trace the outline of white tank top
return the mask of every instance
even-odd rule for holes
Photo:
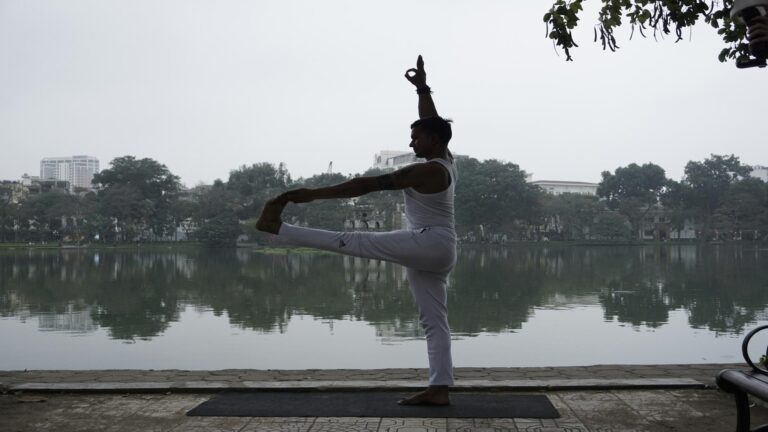
[[[454,208],[454,200],[456,180],[458,176],[455,164],[454,162],[439,158],[435,158],[425,163],[439,163],[443,165],[449,173],[451,181],[450,185],[445,190],[435,193],[421,193],[411,188],[404,189],[404,193],[405,215],[409,229],[419,229],[429,227],[441,227],[455,229]]]

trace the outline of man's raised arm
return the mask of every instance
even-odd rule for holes
[[[424,62],[422,56],[419,54],[417,61],[417,67],[406,70],[405,78],[416,87],[419,99],[418,102],[418,106],[419,118],[438,116],[438,114],[433,99],[432,99],[430,87],[426,84],[426,74],[424,68]]]

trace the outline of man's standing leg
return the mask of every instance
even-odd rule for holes
[[[421,325],[425,330],[430,373],[429,380],[429,387],[426,391],[399,402],[403,404],[435,404],[440,405],[449,403],[448,391],[450,386],[454,384],[451,350],[451,338],[447,312],[447,290],[448,274],[416,270],[411,268],[406,268],[406,274],[410,288],[418,307]]]

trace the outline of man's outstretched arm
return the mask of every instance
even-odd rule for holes
[[[419,118],[438,116],[438,114],[433,100],[431,95],[431,91],[426,82],[426,76],[423,59],[421,55],[419,55],[417,61],[417,67],[406,70],[405,78],[416,87],[418,95],[418,106]]]
[[[328,187],[309,189],[305,188],[288,191],[279,196],[278,200],[286,202],[303,203],[321,199],[353,198],[377,191],[386,190],[397,190],[409,187],[418,187],[436,179],[442,179],[444,169],[436,164],[415,164],[403,168],[394,172],[378,176],[366,177],[358,177],[336,185]]]

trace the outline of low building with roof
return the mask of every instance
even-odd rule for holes
[[[537,180],[529,182],[540,187],[546,192],[554,195],[558,195],[566,193],[572,193],[596,196],[597,194],[598,183],[594,183],[574,181],[552,180]]]

